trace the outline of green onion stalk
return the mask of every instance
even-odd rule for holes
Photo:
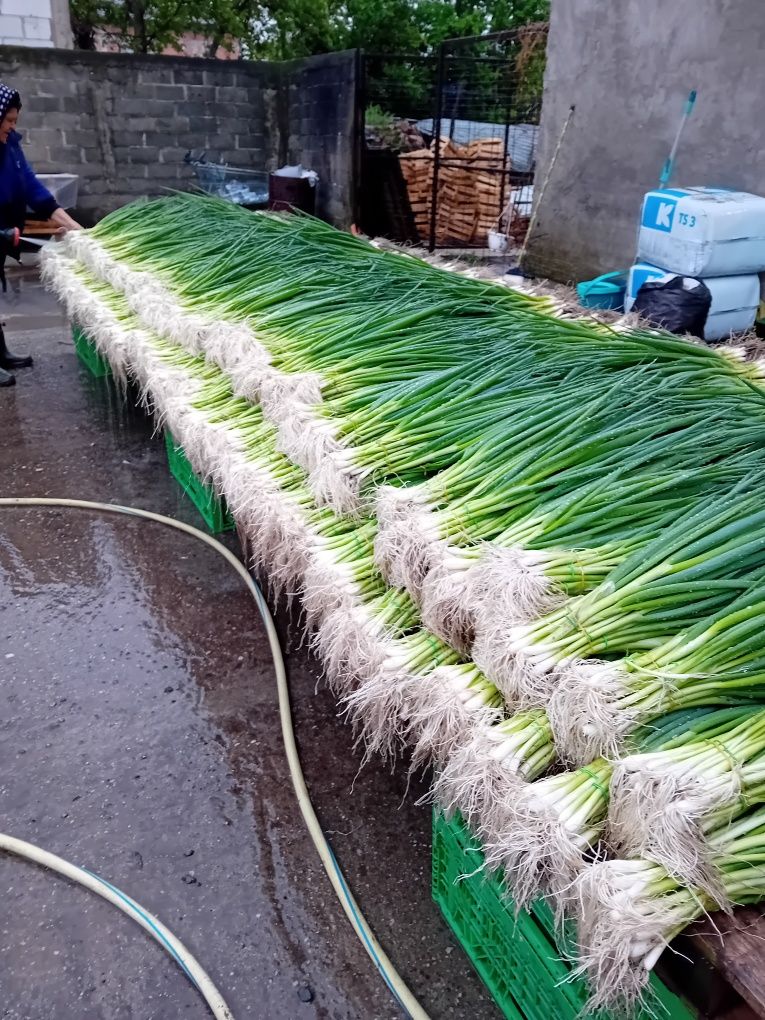
[[[602,1009],[633,1016],[640,1005],[652,1006],[648,984],[652,971],[664,951],[683,929],[716,908],[714,899],[702,889],[687,885],[672,876],[658,863],[640,857],[593,862],[581,873],[576,884],[576,896],[580,904],[577,954],[579,958],[577,973],[589,979],[592,994],[584,1010],[595,1012]],[[759,806],[731,823],[726,823],[709,836],[714,866],[719,874],[726,899],[731,903],[741,905],[760,902],[765,894],[765,809]]]
[[[481,833],[487,871],[501,869],[517,907],[524,907],[543,891],[550,895],[559,917],[572,909],[574,882],[588,860],[602,852],[600,841],[605,831],[609,805],[609,788],[615,764],[602,756],[575,770],[551,775],[526,784],[508,787],[507,793],[492,805]],[[637,728],[628,738],[630,750],[650,751],[703,739],[731,729],[730,713],[681,710],[668,714],[649,726]]]
[[[361,522],[350,522],[323,508],[314,508],[308,519],[314,536],[309,549],[308,563],[303,580],[303,603],[308,629],[314,629],[325,615],[341,608],[347,612],[364,600],[377,596],[384,585],[374,564],[373,543],[377,523],[371,518]]]
[[[387,587],[374,597],[363,596],[352,607],[343,606],[324,614],[313,636],[313,646],[323,659],[329,683],[341,699],[364,744],[367,756],[377,752],[388,757],[405,744],[411,748],[411,768],[447,759],[452,752],[466,742],[475,727],[499,719],[505,710],[501,695],[471,663],[458,662],[455,654],[420,628],[417,608],[405,593]]]
[[[356,730],[359,742],[364,744],[367,758],[376,752],[385,758],[392,757],[403,747],[408,721],[411,698],[426,681],[428,676],[440,667],[457,664],[460,658],[454,651],[426,631],[419,629],[398,639],[389,639],[386,643],[388,652],[382,662],[374,661],[368,673],[358,677],[356,687],[345,696],[343,703],[345,714]]]
[[[323,662],[327,679],[337,697],[345,695],[380,668],[397,641],[420,627],[419,611],[406,593],[380,584],[380,592],[353,605],[344,603],[322,614],[322,618],[311,635],[311,646]]]
[[[586,660],[599,656],[618,656],[656,648],[703,617],[729,605],[758,580],[765,566],[765,511],[759,510],[760,500],[755,490],[762,477],[761,469],[756,469],[729,492],[709,498],[677,518],[658,538],[626,559],[596,589],[577,597],[533,623],[513,626],[511,633],[512,648],[532,673],[543,678],[553,670],[564,689],[576,681],[582,668],[591,671]],[[548,695],[552,687],[543,680],[540,689]]]
[[[441,665],[421,679],[410,681],[410,692],[406,697],[406,724],[404,739],[411,749],[410,769],[414,771],[432,764],[442,765],[465,744],[472,732],[479,726],[487,727],[503,717],[507,707],[501,693],[471,661]]]
[[[709,834],[765,798],[765,709],[745,708],[730,709],[733,727],[710,738],[654,752],[628,755],[618,760],[612,780],[608,824],[608,841],[621,856],[642,856],[657,862],[684,884],[696,886],[718,899],[720,907],[729,905],[720,899],[721,888],[718,874],[713,870]]]
[[[732,602],[691,623],[657,647],[613,661],[582,661],[570,666],[549,700],[548,708],[560,753],[575,761],[584,761],[594,754],[620,755],[625,733],[675,708],[727,704],[754,704],[765,699],[765,647],[761,624],[765,603],[765,583],[760,569],[753,584]]]
[[[203,298],[214,284],[248,283],[269,268],[275,277],[287,281],[298,280],[303,293],[321,289],[324,282],[348,281],[349,273],[371,293],[407,293],[415,287],[429,292],[446,293],[461,301],[479,299],[488,306],[514,310],[534,310],[545,305],[502,287],[449,274],[404,255],[383,251],[308,218],[249,214],[208,198],[175,196],[155,202],[124,208],[104,219],[90,234],[119,256],[177,281],[184,279],[189,262],[195,265],[196,298]],[[745,369],[733,359],[702,348],[688,353],[694,345],[650,330],[610,331],[599,326],[595,331],[591,323],[559,322],[562,335],[584,332],[617,351],[615,356],[670,359],[692,357],[716,370],[741,376]]]
[[[473,727],[469,737],[445,757],[443,767],[438,770],[429,797],[437,803],[448,817],[459,811],[475,835],[483,841],[497,832],[506,802],[514,800],[526,784],[540,777],[557,759],[551,728],[544,710],[532,709],[515,713],[493,725],[479,724]]]
[[[423,620],[432,631],[459,650],[469,652],[477,637],[484,670],[507,689],[513,685],[514,664],[509,653],[508,628],[516,623],[529,622],[572,597],[590,591],[631,554],[657,537],[674,518],[712,493],[732,486],[765,457],[765,446],[737,452],[758,439],[747,422],[709,431],[708,422],[700,421],[668,438],[661,446],[643,444],[623,459],[619,467],[558,498],[547,501],[488,542],[459,545],[454,542],[442,545],[423,581],[421,597]]]
[[[443,555],[444,545],[490,542],[548,502],[574,492],[581,485],[604,477],[633,455],[659,464],[675,445],[688,440],[684,430],[695,427],[696,437],[707,413],[728,424],[743,444],[748,426],[755,428],[755,441],[761,438],[764,419],[746,415],[746,408],[737,400],[719,398],[715,401],[702,389],[692,398],[685,376],[672,376],[656,391],[643,389],[641,372],[629,387],[621,377],[607,393],[589,393],[579,384],[557,389],[555,403],[543,391],[522,415],[513,416],[486,430],[455,464],[421,484],[408,487],[384,486],[378,492],[375,509],[381,524],[375,550],[381,570],[390,584],[405,588],[419,601],[424,577]]]

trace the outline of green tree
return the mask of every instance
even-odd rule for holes
[[[75,43],[79,48],[95,49],[96,35],[99,30],[106,40],[121,50],[140,53],[157,53],[169,46],[177,46],[182,36],[188,32],[200,34],[209,40],[213,54],[217,47],[239,39],[247,33],[252,5],[250,0],[71,0],[70,7],[72,28]]]
[[[161,52],[165,47],[177,45],[185,32],[199,33],[209,41],[208,52],[212,56],[219,45],[240,41],[244,56],[286,60],[339,48],[361,47],[368,53],[432,54],[443,39],[509,29],[548,17],[549,0],[70,0],[74,42],[82,48],[94,48],[97,28],[121,49],[145,53]]]

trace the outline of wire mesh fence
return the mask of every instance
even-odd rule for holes
[[[435,248],[488,249],[498,252],[511,250],[525,235],[531,211],[547,32],[547,24],[535,24],[516,31],[446,41],[434,56],[371,56],[365,60],[365,152],[362,188],[362,227],[368,232]]]

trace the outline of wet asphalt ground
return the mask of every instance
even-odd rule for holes
[[[161,526],[75,511],[1,509],[0,514],[0,808],[2,831],[36,844],[109,879],[158,916],[200,960],[227,999],[235,1018],[396,1018],[402,1015],[341,912],[298,813],[282,748],[272,666],[263,627],[237,576],[211,549]],[[287,654],[296,731],[309,789],[337,857],[369,922],[406,981],[432,1017],[494,1020],[499,1015],[430,897],[430,811],[414,804],[426,787],[374,761],[365,767],[310,654],[300,646],[298,627],[281,605],[276,616]],[[13,275],[10,295],[0,298],[10,347],[35,353],[35,369],[18,373],[16,388],[0,390],[0,494],[69,497],[133,504],[199,524],[197,514],[168,473],[163,444],[147,417],[79,365],[57,305],[27,269]],[[0,1016],[5,1020],[203,1020],[207,1008],[175,963],[134,924],[101,899],[25,861],[0,854]]]

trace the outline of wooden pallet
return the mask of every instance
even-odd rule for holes
[[[504,154],[504,141],[500,139],[477,139],[462,147],[449,138],[441,138],[437,200],[436,243],[485,244],[488,231],[495,225],[500,212],[505,191],[503,170],[510,169]],[[400,155],[399,159],[416,227],[421,240],[430,239],[430,227],[435,149],[433,143],[430,148]]]

